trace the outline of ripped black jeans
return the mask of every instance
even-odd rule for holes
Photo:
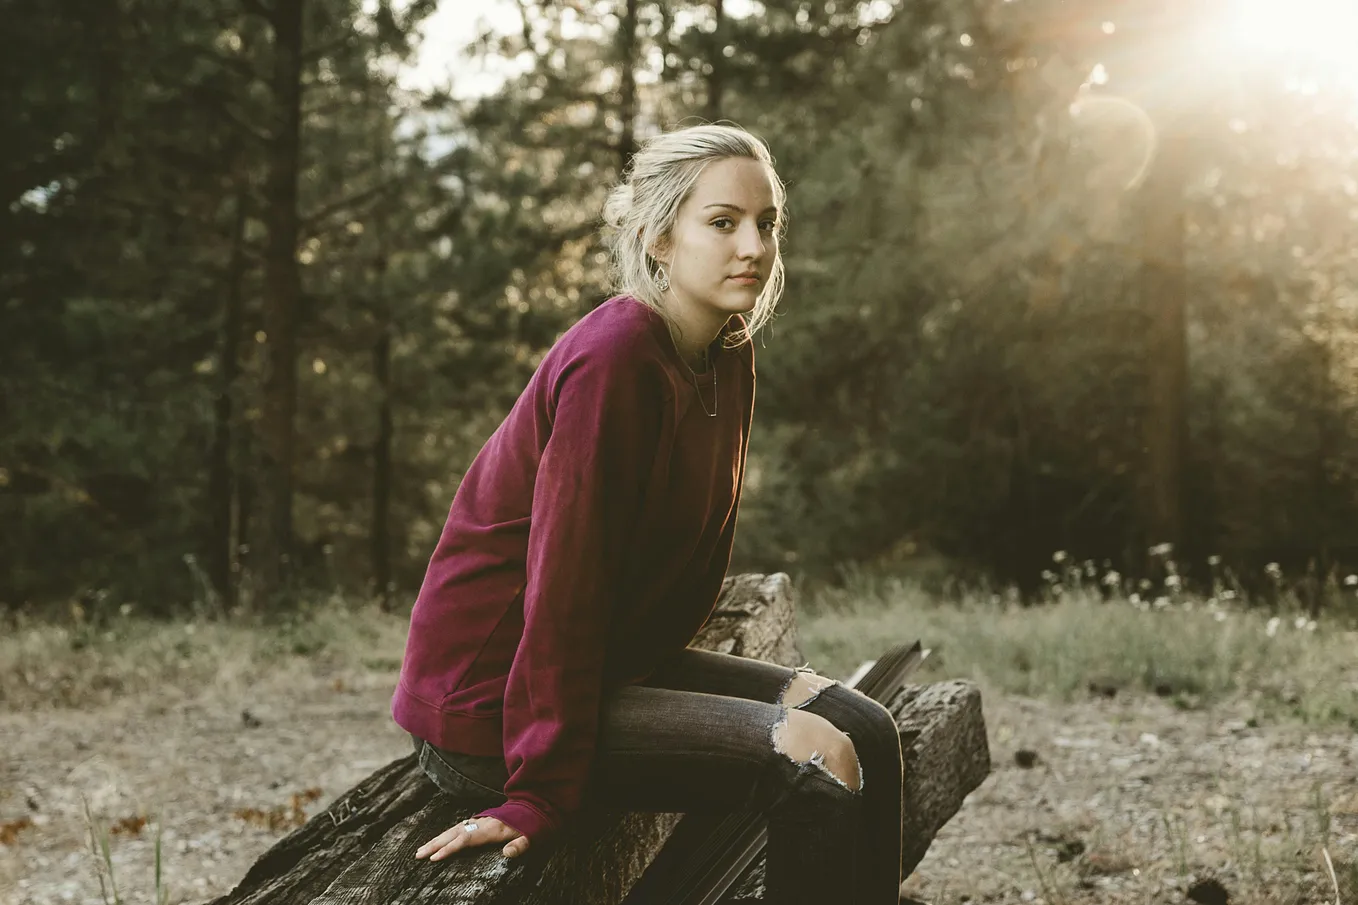
[[[818,715],[849,737],[857,761],[858,789],[830,770],[818,750],[799,760],[784,751],[806,749],[788,742],[784,696],[799,671],[818,684],[826,683],[805,667],[796,670],[749,658],[687,648],[666,662],[645,683],[617,688],[602,703],[598,749],[586,793],[587,800],[602,807],[634,811],[727,813],[738,810],[755,811],[767,816],[766,892],[769,905],[897,905],[901,878],[903,761],[897,727],[887,708],[836,681],[797,697],[793,708]],[[507,772],[503,759],[450,752],[413,739],[423,769],[439,787],[453,794],[482,798],[493,806],[503,802]]]

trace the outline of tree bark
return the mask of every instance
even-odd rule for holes
[[[232,462],[233,412],[234,395],[240,371],[239,349],[244,317],[243,283],[246,266],[245,251],[245,234],[247,191],[242,185],[237,191],[235,216],[218,356],[220,365],[218,392],[214,405],[214,433],[209,462],[209,494],[211,517],[207,549],[207,570],[216,591],[227,606],[234,604],[235,583],[231,566],[233,559],[233,505],[236,481]]]
[[[1177,550],[1183,542],[1183,511],[1184,477],[1188,455],[1187,395],[1188,355],[1186,332],[1186,299],[1187,285],[1184,251],[1184,202],[1186,143],[1172,125],[1162,126],[1160,145],[1143,188],[1142,257],[1141,283],[1142,301],[1147,313],[1147,408],[1143,424],[1148,508],[1147,527],[1151,543],[1172,543]]]
[[[726,20],[724,12],[724,0],[713,0],[715,24],[712,41],[713,51],[708,62],[712,69],[709,75],[706,116],[710,123],[721,119],[724,88],[725,60],[724,51],[727,43],[726,32]]]
[[[626,171],[635,152],[636,91],[635,72],[637,52],[638,0],[627,0],[625,11],[620,27],[619,41],[621,76],[621,98],[620,105],[621,133],[618,146],[620,175]]]
[[[390,387],[391,323],[385,298],[380,297],[382,280],[386,267],[386,258],[381,256],[378,267],[378,331],[373,350],[373,368],[379,394],[377,418],[378,428],[373,454],[372,520],[370,532],[372,568],[374,588],[384,611],[389,609],[391,603],[390,510],[393,432],[393,417]]]
[[[298,201],[301,125],[302,28],[305,0],[274,0],[270,7],[274,43],[273,94],[277,118],[270,150],[266,193],[269,205],[263,300],[263,321],[266,340],[261,434],[260,519],[254,561],[261,596],[267,603],[279,595],[287,575],[292,534],[293,468],[297,398],[297,341],[300,293],[300,275],[296,249],[299,226]]]

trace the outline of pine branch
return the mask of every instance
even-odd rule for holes
[[[323,223],[336,214],[359,206],[380,196],[403,181],[403,177],[393,177],[368,188],[338,200],[302,217],[301,221],[303,238],[311,238],[323,233]]]

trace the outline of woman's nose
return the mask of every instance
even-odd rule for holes
[[[747,227],[743,227],[740,233],[739,252],[742,258],[758,258],[762,256],[765,250],[765,245],[763,237],[756,224]]]

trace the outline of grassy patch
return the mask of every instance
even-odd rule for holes
[[[94,623],[76,612],[63,620],[12,620],[0,638],[0,710],[22,710],[55,707],[84,708],[102,706],[117,698],[172,689],[188,693],[212,683],[249,683],[266,675],[297,670],[320,676],[341,671],[399,669],[408,623],[406,615],[382,613],[375,605],[325,597],[301,606],[297,613],[280,619],[249,616],[181,621],[159,621],[124,612]]]
[[[934,652],[926,663],[925,678],[971,678],[985,686],[1013,694],[1070,700],[1080,696],[1131,691],[1157,694],[1190,709],[1242,695],[1255,701],[1259,718],[1293,717],[1309,723],[1358,725],[1358,634],[1348,625],[1315,624],[1295,614],[1285,615],[1193,598],[1153,606],[1129,597],[1103,598],[1095,592],[1069,592],[1046,604],[1026,607],[991,596],[964,593],[949,600],[931,596],[905,581],[859,577],[851,589],[807,591],[798,617],[803,654],[821,671],[843,677],[892,643],[918,638]]]
[[[1043,605],[1025,607],[977,592],[941,598],[903,580],[858,575],[848,589],[807,588],[800,601],[799,632],[804,653],[821,672],[843,676],[893,642],[918,638],[932,650],[923,678],[969,678],[1004,693],[1069,700],[1090,694],[1153,693],[1191,709],[1241,695],[1254,701],[1258,718],[1293,717],[1312,724],[1358,724],[1358,632],[1346,626],[1192,598],[1165,605],[1142,604],[1127,595],[1104,601],[1099,594],[1077,589]],[[59,621],[11,622],[0,641],[0,708],[94,707],[119,697],[172,687],[186,691],[213,682],[250,682],[270,672],[301,670],[318,676],[341,671],[394,672],[399,668],[408,622],[405,614],[386,614],[371,604],[319,597],[285,618],[240,617],[157,622],[125,612],[94,623],[78,616]]]

